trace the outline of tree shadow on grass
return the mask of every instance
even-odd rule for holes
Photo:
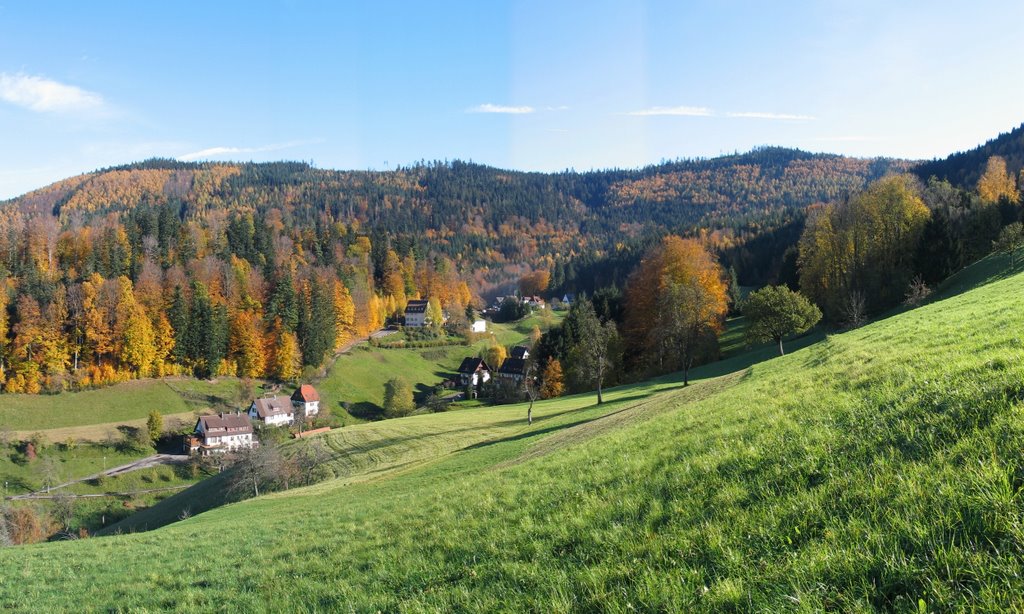
[[[339,404],[352,416],[361,419],[374,421],[383,419],[383,408],[373,403],[366,401],[351,404],[346,408],[343,404]]]

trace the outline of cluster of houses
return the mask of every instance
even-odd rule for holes
[[[199,417],[191,437],[186,438],[187,453],[205,455],[227,452],[259,445],[254,435],[254,423],[261,423],[268,426],[289,426],[295,423],[296,415],[310,418],[320,413],[320,396],[313,386],[303,383],[290,398],[277,396],[260,398],[253,401],[247,412],[221,413]]]
[[[463,360],[457,372],[459,386],[467,390],[467,394],[472,398],[477,397],[482,387],[494,377],[512,382],[515,385],[519,385],[526,375],[526,368],[529,351],[525,346],[517,346],[512,349],[511,353],[501,364],[497,370],[492,369],[482,357],[468,357]]]

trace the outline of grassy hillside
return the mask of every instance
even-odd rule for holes
[[[90,609],[291,610],[742,611],[1007,610],[1020,606],[1024,557],[1022,452],[1024,448],[1024,344],[1022,340],[1024,276],[1016,275],[810,346],[722,379],[709,379],[685,389],[623,391],[615,402],[598,408],[571,398],[540,404],[534,427],[489,433],[476,443],[427,452],[438,460],[398,467],[368,480],[342,479],[224,507],[151,533],[27,547],[0,552],[0,572],[18,581],[0,584],[0,607],[12,609]],[[426,440],[462,428],[452,414],[393,420],[394,439]],[[354,458],[390,448],[348,440],[337,448]],[[482,418],[500,416],[482,412],[460,412]]]
[[[119,424],[145,419],[150,411],[156,410],[165,415],[222,409],[235,406],[240,389],[237,378],[220,378],[215,381],[194,380],[185,378],[137,380],[99,389],[79,392],[66,392],[55,395],[4,394],[0,403],[0,426],[16,431],[29,432],[112,423]]]
[[[401,376],[411,383],[418,394],[425,394],[444,379],[453,375],[465,357],[475,355],[491,341],[482,340],[470,346],[454,346],[422,349],[379,349],[363,344],[338,357],[325,378],[316,384],[322,396],[327,399],[332,412],[342,416],[347,424],[357,423],[364,418],[378,417],[382,410],[384,386],[389,379]],[[565,317],[563,312],[551,312],[546,314],[539,313],[515,323],[488,325],[498,343],[509,346],[526,342],[535,325],[545,331]],[[351,416],[346,415],[342,404],[348,404]]]

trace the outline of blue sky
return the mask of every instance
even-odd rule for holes
[[[864,156],[935,157],[968,148],[1024,122],[1023,36],[1024,2],[721,1],[691,2],[390,2],[386,3],[238,2],[0,2],[0,198],[10,197],[73,174],[155,156],[215,160],[312,160],[318,167],[346,169],[387,168],[422,160],[463,158],[512,169],[547,170],[634,167],[678,157],[713,156],[770,144]]]

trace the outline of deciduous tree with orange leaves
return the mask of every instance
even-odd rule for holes
[[[626,340],[633,356],[653,371],[662,372],[672,369],[682,369],[687,384],[689,368],[705,357],[712,358],[717,352],[717,333],[721,328],[728,308],[727,289],[722,268],[699,241],[669,235],[648,252],[630,278],[626,291],[627,311],[625,326]]]

